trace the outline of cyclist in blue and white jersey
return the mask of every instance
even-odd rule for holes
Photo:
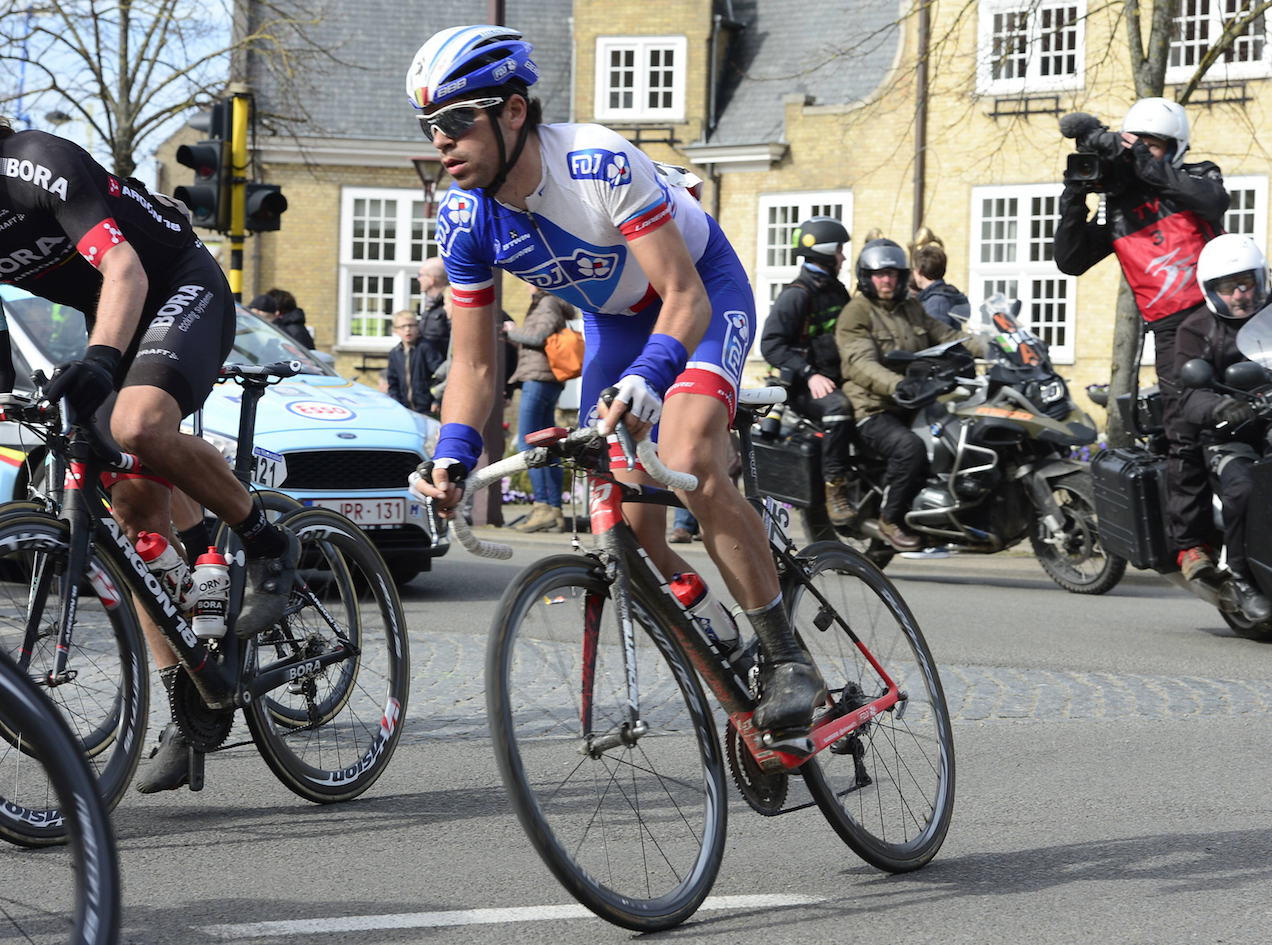
[[[701,524],[707,549],[750,620],[767,654],[762,699],[753,719],[758,728],[789,734],[806,731],[825,690],[820,676],[791,634],[761,519],[727,478],[729,428],[746,353],[755,337],[754,300],[745,271],[721,230],[686,189],[671,186],[650,159],[620,135],[595,124],[541,124],[541,105],[527,93],[539,74],[518,31],[494,25],[445,29],[424,43],[407,73],[407,92],[455,184],[440,202],[436,236],[453,290],[453,357],[431,481],[417,487],[450,510],[462,497],[456,485],[476,463],[483,445],[477,429],[489,415],[494,384],[493,268],[505,270],[560,297],[584,311],[586,345],[582,397],[605,433],[622,421],[639,437],[660,421],[658,451],[667,466],[697,475],[700,489],[680,496]],[[665,509],[641,505],[624,511],[661,573],[691,570],[665,543]],[[620,392],[609,410],[596,401],[609,385]],[[642,471],[618,476],[651,482]]]

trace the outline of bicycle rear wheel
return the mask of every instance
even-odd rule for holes
[[[0,656],[0,725],[21,744],[26,760],[24,793],[14,796],[9,785],[0,787],[0,836],[25,844],[26,830],[13,830],[26,816],[41,818],[46,810],[26,807],[32,784],[42,781],[41,797],[48,798],[70,840],[67,850],[26,857],[21,864],[22,880],[6,883],[0,891],[0,938],[39,945],[107,945],[117,941],[120,919],[120,876],[114,838],[107,813],[97,793],[97,785],[73,736],[58,712],[18,667]]]
[[[810,792],[836,832],[863,859],[882,870],[899,873],[918,869],[931,860],[944,840],[952,814],[955,784],[954,750],[950,720],[937,670],[917,623],[894,586],[867,558],[841,544],[828,542],[809,546],[799,557],[812,560],[808,575],[812,584],[892,678],[906,699],[816,755],[801,768]],[[791,575],[784,590],[794,630],[821,670],[833,698],[833,711],[842,714],[878,698],[885,691],[882,679],[809,588]]]
[[[126,581],[111,559],[95,552],[81,582],[65,679],[52,686],[49,682],[63,622],[61,592],[66,576],[69,530],[68,524],[43,513],[16,514],[0,519],[0,648],[40,687],[57,708],[86,755],[108,809],[113,809],[126,791],[141,756],[148,709],[147,657]],[[12,792],[11,798],[29,809],[50,809],[51,799],[40,801],[38,785],[25,801],[19,800],[26,754],[15,735],[0,726],[0,790]],[[40,822],[30,817],[19,827],[31,845],[63,842],[65,835],[59,818],[51,815]]]
[[[266,763],[282,782],[300,796],[322,804],[358,797],[380,777],[396,749],[407,707],[409,687],[409,651],[405,619],[394,584],[378,551],[351,521],[329,510],[314,508],[289,513],[278,520],[298,534],[302,548],[300,574],[286,615],[278,625],[263,632],[256,638],[258,672],[281,660],[319,657],[345,647],[351,653],[347,659],[300,673],[290,682],[253,701],[245,710],[249,728]]]
[[[488,709],[496,756],[510,800],[537,853],[569,892],[603,919],[636,931],[670,928],[691,916],[711,889],[723,854],[726,823],[724,768],[709,709],[695,674],[651,614],[640,590],[633,589],[635,673],[640,689],[640,717],[649,730],[631,741],[588,754],[587,736],[606,737],[625,732],[628,695],[621,636],[609,600],[609,587],[595,568],[576,556],[555,556],[528,567],[505,591],[491,633],[486,670]]]

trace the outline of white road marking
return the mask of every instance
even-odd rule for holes
[[[235,940],[292,935],[309,935],[391,929],[427,928],[584,918],[595,917],[591,911],[580,905],[547,906],[415,913],[216,925],[201,928],[204,933],[223,940]],[[826,901],[821,897],[786,894],[708,897],[699,910],[735,910],[784,907],[815,904]]]

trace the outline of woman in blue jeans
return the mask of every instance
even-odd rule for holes
[[[519,346],[518,366],[508,383],[521,382],[521,399],[518,417],[518,449],[526,449],[525,435],[555,425],[555,407],[564,387],[553,374],[543,349],[547,338],[561,330],[575,314],[570,304],[536,288],[532,288],[532,300],[521,328],[511,321],[504,322],[506,337]],[[534,496],[534,506],[528,518],[515,528],[523,532],[565,531],[562,503],[563,471],[559,465],[528,470]]]

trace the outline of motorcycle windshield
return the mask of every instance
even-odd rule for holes
[[[1239,351],[1248,358],[1266,368],[1272,368],[1272,304],[1251,317],[1238,332],[1236,340]]]
[[[1021,304],[1018,300],[1009,300],[1001,293],[994,293],[983,302],[978,313],[968,320],[967,330],[983,337],[988,347],[1000,361],[1015,367],[1037,367],[1049,370],[1047,344],[1018,321]]]

